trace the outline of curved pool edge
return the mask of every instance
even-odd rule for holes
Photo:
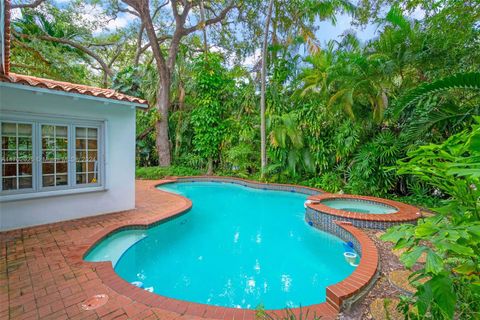
[[[117,275],[110,261],[94,262],[85,261],[84,257],[102,240],[121,230],[138,228],[146,229],[170,220],[188,212],[192,206],[192,202],[186,197],[157,189],[157,186],[165,184],[186,181],[206,181],[235,183],[253,188],[299,192],[309,194],[318,194],[323,192],[322,190],[308,187],[283,184],[271,184],[236,178],[204,176],[197,177],[183,177],[179,178],[171,177],[167,179],[153,181],[149,187],[150,194],[145,196],[145,200],[155,196],[155,192],[167,193],[175,198],[178,206],[160,215],[155,215],[154,208],[148,208],[152,211],[152,215],[149,219],[133,220],[128,220],[111,225],[88,238],[74,250],[75,254],[68,257],[75,263],[89,266],[96,273],[103,283],[118,293],[134,301],[151,307],[158,308],[184,315],[193,316],[210,319],[255,319],[256,310],[214,306],[170,298],[146,291],[127,282]],[[296,316],[309,310],[309,314],[320,316],[324,319],[335,319],[341,309],[343,303],[365,289],[374,279],[378,269],[378,252],[374,243],[365,233],[348,222],[334,221],[335,225],[353,236],[358,244],[358,249],[362,253],[359,264],[352,274],[341,281],[326,288],[327,301],[317,304],[290,309]],[[267,313],[281,315],[285,313],[285,309],[279,310],[266,310]]]
[[[307,215],[312,222],[317,225],[328,223],[333,219],[343,221],[350,222],[355,226],[361,228],[386,229],[392,226],[405,223],[415,223],[421,216],[420,210],[413,206],[403,203],[387,199],[367,196],[344,194],[335,194],[326,193],[315,195],[308,197],[312,202],[307,204]],[[335,199],[350,199],[377,203],[389,206],[397,209],[397,212],[384,214],[377,214],[354,212],[337,209],[333,208],[322,203],[321,201]]]

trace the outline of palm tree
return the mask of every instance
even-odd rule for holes
[[[354,104],[364,107],[369,106],[375,121],[380,122],[383,118],[384,112],[388,105],[388,99],[387,95],[388,85],[383,79],[379,63],[375,61],[371,61],[359,52],[343,52],[338,55],[338,61],[332,69],[331,76],[332,80],[330,83],[330,95],[327,106],[331,107],[335,105],[340,105],[351,118],[355,120]]]

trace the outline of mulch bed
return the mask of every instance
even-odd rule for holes
[[[378,238],[379,230],[363,229],[375,243],[378,249],[380,258],[379,277],[370,291],[352,305],[349,310],[345,310],[339,315],[339,319],[347,320],[370,319],[374,319],[374,318],[370,311],[370,306],[376,299],[381,298],[397,299],[402,295],[406,295],[403,291],[392,285],[388,279],[388,275],[391,271],[398,270],[404,270],[404,267],[397,257],[392,251],[393,244],[391,243],[384,242]]]

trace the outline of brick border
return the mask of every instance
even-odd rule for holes
[[[149,219],[140,221],[128,220],[108,227],[87,239],[75,248],[69,258],[73,263],[91,267],[102,281],[106,285],[120,294],[145,305],[177,313],[183,315],[214,319],[255,319],[256,310],[221,307],[191,302],[170,298],[146,291],[131,284],[121,278],[115,272],[111,262],[88,262],[82,259],[102,240],[121,230],[135,228],[145,229],[172,219],[189,211],[192,205],[190,200],[180,195],[174,195],[185,204],[168,213],[166,217],[159,218],[154,215]],[[336,225],[354,237],[362,254],[359,264],[352,274],[340,282],[327,287],[327,301],[322,303],[289,310],[296,315],[305,314],[308,309],[310,315],[322,316],[322,319],[336,319],[344,301],[361,291],[373,280],[378,268],[378,252],[372,240],[364,233],[348,222],[335,221]],[[302,186],[261,183],[244,179],[220,177],[201,177],[171,178],[167,180],[153,181],[149,188],[159,192],[165,192],[155,188],[159,185],[192,179],[224,181],[246,185],[278,190],[288,190],[292,188],[296,192],[303,190],[322,192],[317,189]],[[267,313],[278,316],[285,315],[286,309],[279,310],[267,310]]]
[[[392,200],[374,197],[344,194],[334,194],[324,193],[326,194],[315,195],[307,198],[313,202],[307,204],[307,211],[312,211],[317,214],[324,215],[334,216],[334,219],[350,222],[357,227],[368,228],[385,229],[393,225],[410,222],[414,222],[421,217],[420,210],[416,207]],[[324,200],[330,200],[332,199],[352,199],[360,201],[372,202],[382,204],[397,209],[397,212],[386,214],[371,214],[346,211],[332,208],[320,202]]]

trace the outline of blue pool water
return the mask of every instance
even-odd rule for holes
[[[112,260],[116,273],[128,282],[140,281],[143,287],[163,296],[194,302],[229,307],[254,308],[261,304],[268,309],[310,305],[325,301],[326,287],[342,280],[352,273],[355,268],[346,262],[344,256],[344,242],[335,236],[310,227],[304,220],[306,195],[281,191],[259,190],[228,183],[208,182],[186,182],[160,186],[161,190],[178,193],[192,199],[193,207],[189,212],[175,219],[146,230],[128,230],[122,231],[104,240],[89,253],[85,260],[94,261]]]
[[[345,211],[364,213],[373,214],[387,214],[394,213],[398,211],[397,209],[391,206],[379,203],[372,202],[353,199],[338,199],[330,199],[321,201],[321,203],[329,207]]]

